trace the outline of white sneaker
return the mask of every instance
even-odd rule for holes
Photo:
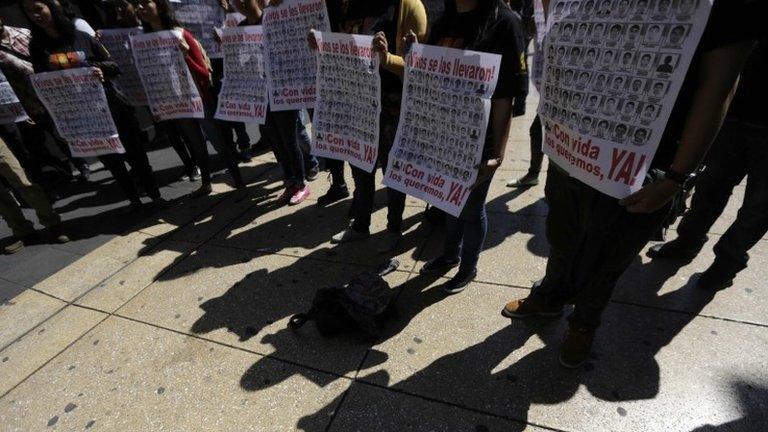
[[[371,234],[356,231],[350,227],[342,232],[337,234],[332,237],[330,242],[333,244],[339,244],[363,239],[368,238]]]

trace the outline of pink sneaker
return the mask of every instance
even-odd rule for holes
[[[297,205],[304,201],[304,200],[310,196],[310,191],[309,187],[305,185],[305,186],[301,188],[295,187],[293,195],[290,197],[289,204],[292,205]]]
[[[290,201],[295,194],[298,189],[296,186],[291,185],[287,186],[286,186],[282,194],[278,197],[277,201],[280,203],[286,203]]]

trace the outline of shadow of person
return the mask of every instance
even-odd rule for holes
[[[756,384],[741,380],[732,384],[739,401],[740,410],[745,415],[738,419],[718,425],[705,425],[690,431],[693,432],[742,432],[763,431],[768,430],[768,415],[765,408],[768,397],[768,388],[762,385]]]

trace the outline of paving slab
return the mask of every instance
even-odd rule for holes
[[[24,291],[26,287],[20,285],[0,278],[0,305],[12,299]]]
[[[559,345],[566,325],[563,319],[512,321],[500,317],[499,310],[507,300],[528,294],[525,290],[473,283],[463,294],[443,299],[432,293],[433,287],[403,290],[398,302],[402,322],[385,341],[373,348],[386,354],[388,360],[377,366],[365,365],[357,378],[396,390],[505,417],[561,430],[660,431],[690,431],[708,424],[722,424],[739,420],[745,412],[759,411],[768,401],[768,373],[768,331],[763,327],[625,305],[610,305],[596,340],[592,360],[579,372],[560,367],[557,360]],[[754,390],[745,398],[735,394],[734,388],[747,382]]]
[[[544,185],[546,181],[546,173],[540,175],[540,184],[532,187],[518,188],[511,188],[506,186],[507,182],[514,178],[518,178],[525,174],[520,172],[497,172],[493,179],[486,202],[487,210],[492,212],[521,215],[529,215],[546,216],[548,212],[548,207],[544,198]]]
[[[317,289],[347,282],[356,274],[366,270],[362,267],[280,255],[260,255],[252,252],[212,246],[204,246],[173,268],[117,312],[117,314],[158,326],[190,334],[341,375],[348,374],[353,375],[370,345],[354,338],[321,338],[312,322],[295,332],[287,328],[289,317],[308,310]],[[393,287],[399,286],[408,277],[406,272],[397,272],[386,277]]]
[[[0,382],[0,395],[4,395],[55,356],[105,318],[105,314],[73,306],[69,306],[54,315],[44,323],[35,328],[28,334],[17,340],[6,348],[0,351],[0,374],[3,378]]]
[[[80,259],[83,255],[45,245],[34,245],[25,248],[16,254],[0,256],[2,263],[0,267],[0,278],[25,287],[31,287],[76,261]]]
[[[152,430],[230,430],[244,431],[295,430],[298,420],[325,407],[348,387],[350,381],[342,379],[311,379],[323,374],[283,363],[164,330],[118,318],[110,318],[0,400],[0,429],[4,431],[67,430],[147,431]],[[245,389],[242,375],[254,363],[258,364],[259,389]],[[304,425],[306,431],[322,431],[327,424],[328,416]],[[317,386],[314,381],[328,381],[324,387]]]
[[[540,428],[439,403],[432,402],[425,399],[362,384],[354,384],[337,413],[330,431],[337,432],[401,431],[406,432],[510,432],[514,431],[543,432],[548,430]]]
[[[27,290],[12,299],[0,304],[0,348],[5,347],[30,330],[65,307],[66,303],[37,292],[32,290]]]

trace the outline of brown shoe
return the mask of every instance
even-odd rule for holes
[[[547,305],[540,297],[529,296],[528,298],[515,300],[507,303],[502,311],[502,315],[508,318],[525,318],[537,316],[553,317],[560,316],[563,311],[563,306],[553,306]]]
[[[3,253],[7,255],[14,254],[22,250],[25,246],[23,239],[15,239],[10,243],[3,247]]]
[[[49,229],[49,239],[53,242],[59,244],[64,244],[69,242],[70,238],[65,234],[61,225],[57,225]]]
[[[572,369],[578,368],[586,363],[589,357],[594,339],[595,331],[590,329],[582,328],[577,328],[569,326],[566,336],[561,347],[559,360],[562,366]]]

